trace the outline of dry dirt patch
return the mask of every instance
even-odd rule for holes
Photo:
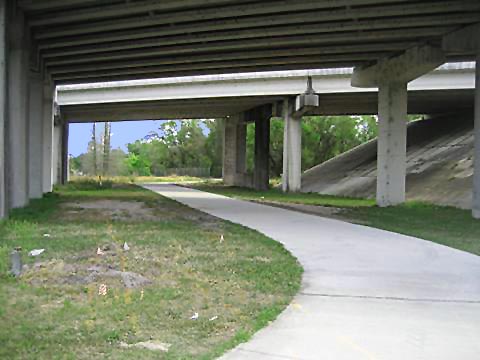
[[[69,202],[62,207],[66,210],[65,216],[74,217],[79,214],[83,218],[92,216],[101,219],[106,219],[124,221],[153,221],[159,219],[153,208],[147,207],[143,202],[137,201],[128,201],[118,200],[100,199],[102,200]]]

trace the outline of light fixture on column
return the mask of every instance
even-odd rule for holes
[[[296,97],[295,106],[295,115],[300,116],[304,115],[310,111],[314,108],[319,106],[319,95],[315,93],[312,83],[312,77],[308,75],[307,82],[307,88],[305,92],[301,94]]]

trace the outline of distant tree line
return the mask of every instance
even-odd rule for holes
[[[141,139],[127,145],[127,153],[120,149],[110,149],[111,125],[107,123],[101,136],[98,140],[94,123],[91,138],[86,153],[71,159],[70,165],[72,173],[83,175],[102,175],[113,176],[117,175],[156,176],[164,175],[168,169],[196,168],[208,168],[211,176],[221,177],[223,138],[223,120],[185,120],[181,121],[164,121],[156,132],[151,132]],[[307,169],[340,154],[377,136],[376,118],[372,116],[314,116],[302,118],[302,169]],[[274,118],[271,121],[270,163],[270,176],[275,177],[281,175],[283,163],[283,120]],[[255,124],[247,125],[247,169],[253,172],[254,160],[253,155]]]

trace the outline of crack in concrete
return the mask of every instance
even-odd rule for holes
[[[448,299],[439,299],[417,298],[398,297],[388,296],[379,296],[359,295],[337,294],[317,294],[313,293],[299,292],[298,295],[309,296],[314,297],[337,298],[365,299],[367,299],[393,301],[418,302],[444,303],[453,303],[476,304],[480,304],[480,300]]]
[[[254,354],[269,356],[273,358],[285,359],[292,360],[306,360],[299,357],[294,357],[283,355],[274,354],[260,351],[243,349],[239,348],[238,349],[239,351],[246,352]]]

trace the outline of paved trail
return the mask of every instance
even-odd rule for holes
[[[171,185],[146,185],[148,189],[215,216],[255,229],[280,242],[300,261],[305,271],[301,290],[292,303],[271,325],[257,333],[252,340],[227,353],[222,359],[229,360],[241,359],[272,360],[279,359],[314,360],[398,360],[480,360],[480,257],[422,240],[371,228],[235,199]]]

